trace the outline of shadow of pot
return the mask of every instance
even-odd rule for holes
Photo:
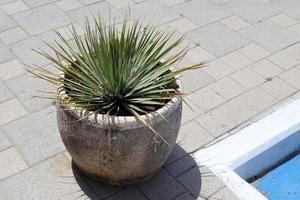
[[[129,186],[130,187],[119,187],[103,184],[102,182],[98,182],[87,176],[73,164],[72,167],[74,176],[77,183],[85,196],[92,200],[106,199],[113,200],[145,200],[149,199],[162,200],[166,199],[179,200],[197,200],[200,196],[206,199],[205,195],[200,195],[201,187],[201,168],[199,168],[193,158],[178,145],[176,145],[172,155],[180,153],[182,156],[175,160],[166,163],[152,179],[142,183]],[[202,176],[206,176],[208,174],[203,173]]]

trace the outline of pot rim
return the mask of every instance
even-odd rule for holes
[[[78,119],[86,118],[84,119],[92,123],[101,125],[101,127],[112,127],[119,128],[124,129],[122,128],[130,129],[139,127],[143,127],[145,126],[137,117],[133,116],[112,116],[108,118],[107,115],[96,113],[92,113],[92,111],[88,111],[84,109],[79,109],[75,107],[65,105],[62,100],[59,100],[57,104],[57,109],[62,109],[74,115]],[[157,110],[147,114],[141,115],[141,119],[146,121],[147,123],[154,124],[158,123],[163,120],[167,121],[167,117],[179,106],[181,105],[182,99],[182,95],[177,95],[172,98],[167,104]],[[177,76],[176,78],[176,82],[178,86],[178,91],[182,93],[182,88],[181,81]],[[62,89],[58,92],[64,100],[65,90]]]

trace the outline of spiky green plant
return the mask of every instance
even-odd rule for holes
[[[63,99],[65,104],[78,109],[82,109],[111,116],[130,115],[140,118],[140,116],[154,111],[163,106],[176,95],[182,95],[176,83],[176,79],[182,72],[199,68],[205,66],[204,62],[178,69],[173,69],[174,65],[183,58],[187,51],[186,49],[182,50],[174,55],[168,56],[174,49],[180,45],[182,38],[170,41],[174,33],[165,33],[153,26],[145,26],[137,21],[128,24],[125,19],[123,25],[118,33],[116,26],[108,26],[102,19],[96,21],[92,29],[90,21],[86,21],[85,37],[80,36],[74,27],[70,30],[74,39],[73,41],[69,41],[60,34],[58,34],[60,40],[54,45],[48,44],[55,53],[56,57],[44,52],[38,52],[43,56],[53,62],[62,75],[53,73],[44,68],[38,67],[33,67],[30,71],[37,77],[45,80],[57,86],[59,91],[66,91],[66,96],[62,97],[61,92],[53,93],[50,97]]]

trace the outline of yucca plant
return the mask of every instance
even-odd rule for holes
[[[182,43],[182,38],[174,39],[174,34],[161,31],[156,26],[142,24],[137,21],[129,22],[125,19],[120,31],[113,25],[106,24],[102,19],[94,20],[93,25],[87,20],[84,36],[80,35],[74,27],[70,29],[73,39],[69,41],[58,33],[59,41],[52,45],[48,44],[55,54],[54,56],[44,52],[38,52],[43,56],[51,61],[58,70],[57,74],[46,68],[36,66],[29,69],[32,74],[53,84],[58,88],[57,92],[46,93],[46,98],[53,98],[57,100],[57,116],[58,128],[63,142],[72,158],[73,163],[87,175],[114,185],[124,185],[149,179],[159,170],[170,154],[175,145],[180,126],[182,110],[182,92],[177,80],[183,72],[200,68],[205,66],[205,62],[177,69],[173,67],[185,56],[187,49],[180,50],[176,53],[172,52]],[[135,116],[135,120],[129,116]],[[145,133],[155,133],[154,135]]]
[[[73,26],[70,31],[74,39],[69,41],[58,32],[59,40],[53,45],[47,44],[55,53],[56,57],[44,52],[38,52],[43,56],[53,62],[57,68],[61,73],[56,74],[42,67],[33,67],[29,70],[37,77],[43,79],[58,87],[58,93],[47,93],[47,98],[51,98],[58,99],[70,107],[89,111],[93,113],[97,113],[104,114],[108,116],[136,116],[139,120],[141,115],[153,112],[163,106],[176,95],[184,95],[178,89],[176,80],[184,71],[197,69],[206,65],[204,61],[200,63],[178,69],[173,69],[174,65],[184,57],[187,51],[186,48],[172,55],[171,52],[182,43],[182,37],[175,40],[172,39],[174,33],[169,33],[161,32],[157,27],[150,25],[145,26],[141,23],[137,21],[129,23],[125,19],[120,31],[117,30],[116,26],[106,24],[102,19],[96,20],[95,18],[93,28],[89,21],[86,22],[85,36],[81,36]]]

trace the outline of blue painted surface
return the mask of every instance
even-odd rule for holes
[[[258,189],[263,193],[271,200],[300,200],[300,155],[297,156],[276,168],[258,180],[257,185]]]

